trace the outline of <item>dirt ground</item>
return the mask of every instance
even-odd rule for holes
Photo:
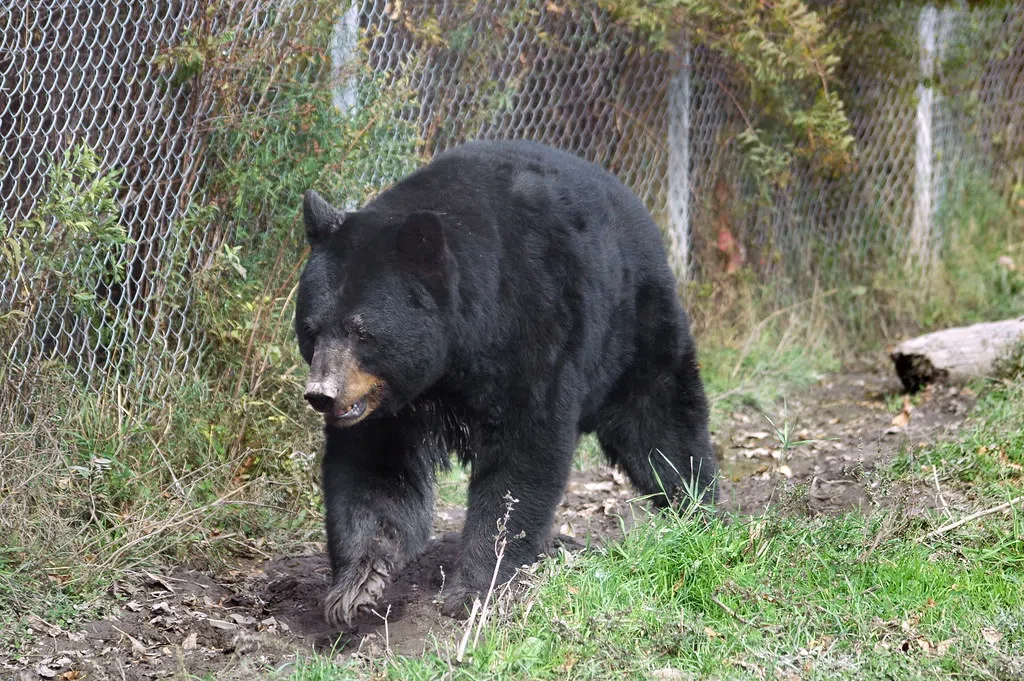
[[[321,602],[328,586],[329,570],[322,543],[260,562],[244,562],[213,574],[180,566],[163,573],[128,577],[112,586],[109,595],[119,603],[116,614],[69,633],[39,620],[34,627],[39,639],[31,651],[7,660],[0,651],[0,679],[151,679],[211,675],[220,679],[261,677],[289,671],[296,658],[312,650],[340,655],[374,655],[387,648],[399,654],[418,654],[458,630],[458,623],[439,615],[436,599],[456,555],[456,539],[465,509],[440,506],[435,516],[435,537],[427,551],[390,586],[376,611],[361,616],[353,632],[333,632],[321,617]],[[971,391],[939,387],[926,389],[912,409],[903,411],[900,382],[887,374],[866,372],[830,376],[767,416],[781,429],[788,425],[790,442],[806,441],[785,449],[765,415],[747,407],[731,414],[715,437],[724,478],[720,506],[725,511],[756,515],[772,504],[797,512],[828,513],[865,505],[890,503],[897,494],[873,471],[900,448],[954,437],[974,403]],[[647,516],[622,475],[606,466],[574,471],[554,526],[564,545],[579,547],[613,541]],[[898,494],[914,508],[923,510],[939,503],[935,488],[899,490]],[[944,490],[943,503],[954,505],[959,501]]]

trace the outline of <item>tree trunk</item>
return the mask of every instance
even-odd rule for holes
[[[953,384],[962,384],[973,378],[993,375],[997,359],[1008,352],[1016,342],[1024,342],[1024,316],[1018,318],[949,329],[927,334],[901,343],[891,353],[896,371],[907,390],[913,393],[929,382],[943,382]]]

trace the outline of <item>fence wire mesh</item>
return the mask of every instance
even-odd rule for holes
[[[1024,7],[969,10],[908,7],[885,19],[905,58],[891,68],[865,69],[854,58],[839,74],[856,141],[855,164],[844,176],[827,178],[797,165],[790,181],[767,196],[743,171],[743,153],[736,136],[745,118],[727,62],[698,43],[681,41],[673,51],[642,48],[644,39],[613,21],[593,3],[361,1],[331,8],[333,30],[328,43],[312,46],[331,58],[333,69],[309,69],[303,77],[318,79],[342,112],[359,109],[361,88],[371,81],[411,92],[396,118],[416,131],[416,152],[422,159],[466,139],[515,137],[539,140],[581,155],[611,170],[642,197],[665,232],[671,258],[681,278],[703,280],[717,269],[744,266],[779,282],[812,281],[836,260],[865,269],[888,257],[924,264],[942,248],[944,233],[936,216],[965,172],[982,172],[1007,201],[1024,181]],[[11,0],[0,12],[0,353],[1,409],[9,410],[39,385],[39,367],[58,362],[89,388],[114,375],[140,395],[158,398],[198,366],[206,338],[193,319],[192,277],[207,257],[233,234],[197,225],[193,207],[211,198],[204,183],[211,160],[205,142],[218,121],[217,90],[209,78],[159,67],[159,57],[203,32],[223,38],[211,48],[226,53],[256,40],[274,40],[283,54],[301,47],[304,25],[320,6],[311,0],[146,0]],[[114,205],[105,207],[88,160],[91,149],[102,171],[112,171]],[[364,171],[363,184],[379,188],[397,179],[391,165]],[[943,68],[957,57],[974,66],[966,83],[944,78]],[[247,106],[273,107],[275,93],[249,91]],[[870,34],[847,52],[871,51]],[[95,218],[90,227],[74,222],[84,209]],[[262,66],[271,72],[292,68],[286,60]],[[298,205],[299,196],[280,196],[278,200]],[[123,231],[101,229],[112,219]]]

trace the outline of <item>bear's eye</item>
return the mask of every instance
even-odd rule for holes
[[[354,318],[347,320],[344,325],[344,329],[347,335],[355,337],[361,340],[367,339],[373,336],[368,331],[363,321],[360,317],[354,317]]]

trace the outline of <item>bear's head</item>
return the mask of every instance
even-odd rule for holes
[[[329,427],[349,427],[376,413],[394,413],[437,381],[442,376],[447,358],[447,337],[444,310],[447,305],[454,265],[439,216],[429,211],[393,212],[371,206],[349,214],[336,209],[311,190],[304,197],[304,222],[311,251],[300,280],[296,304],[295,327],[300,350],[310,369],[304,397],[324,418]]]

